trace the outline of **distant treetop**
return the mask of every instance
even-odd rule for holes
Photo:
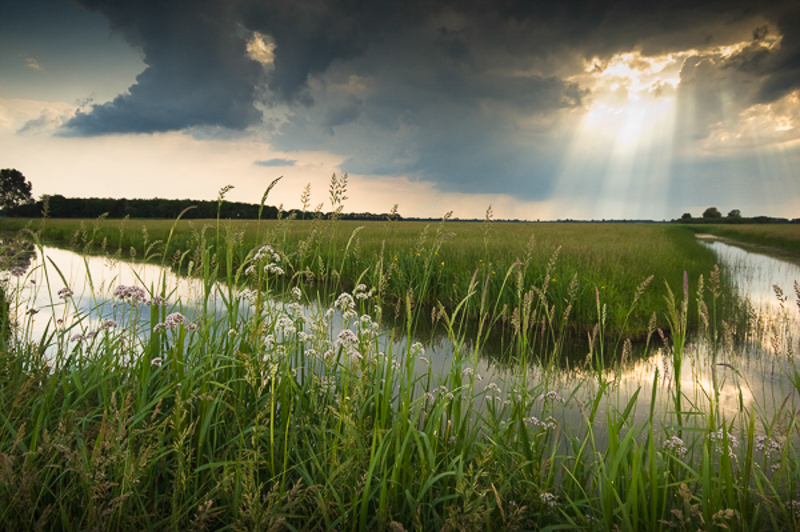
[[[9,211],[22,204],[31,203],[33,199],[31,192],[32,186],[21,172],[15,169],[2,169],[0,172],[0,207],[5,212]]]

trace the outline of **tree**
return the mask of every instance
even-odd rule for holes
[[[4,211],[8,211],[12,210],[17,206],[24,203],[29,203],[33,201],[31,192],[32,186],[26,179],[22,173],[15,169],[2,169],[0,172],[0,207]]]
[[[741,211],[738,209],[733,209],[728,213],[727,217],[730,218],[737,219],[741,218]]]
[[[692,214],[687,212],[682,215],[681,220],[688,221],[692,219]]]
[[[722,217],[721,212],[715,207],[708,207],[703,213],[702,217],[705,219],[718,219]]]

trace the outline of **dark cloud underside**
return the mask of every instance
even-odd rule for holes
[[[242,129],[259,121],[262,115],[253,106],[262,74],[261,66],[246,55],[246,44],[235,32],[236,28],[227,3],[216,0],[184,0],[133,2],[107,2],[103,0],[82,0],[82,5],[105,14],[113,30],[121,32],[128,41],[142,50],[147,67],[127,93],[120,95],[110,102],[94,106],[87,112],[80,112],[66,124],[67,132],[78,135],[94,135],[112,133],[143,133],[168,131],[206,125]]]

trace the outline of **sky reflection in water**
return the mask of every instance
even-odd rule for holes
[[[729,419],[744,409],[757,408],[757,414],[770,417],[780,408],[794,408],[796,391],[784,374],[795,365],[780,346],[777,352],[767,339],[774,327],[779,327],[781,334],[791,331],[796,339],[800,316],[794,298],[794,281],[800,278],[800,269],[797,265],[747,251],[716,241],[703,240],[717,254],[720,265],[732,272],[738,291],[747,297],[766,328],[764,338],[751,340],[734,349],[720,349],[714,366],[711,346],[695,342],[688,344],[681,377],[682,390],[699,411],[708,408],[716,379],[720,412]],[[9,277],[9,286],[20,288],[16,302],[20,323],[27,320],[31,338],[38,340],[47,327],[52,331],[55,320],[64,320],[59,326],[66,340],[75,333],[98,328],[104,319],[120,319],[122,312],[130,312],[130,305],[122,304],[112,298],[113,289],[121,285],[142,285],[150,294],[160,294],[164,285],[171,311],[179,310],[191,320],[195,319],[203,293],[203,281],[178,276],[155,265],[123,262],[103,257],[85,257],[70,251],[44,247],[45,261],[37,254],[26,277]],[[632,417],[641,422],[649,416],[651,394],[654,383],[659,387],[657,411],[670,412],[674,407],[665,391],[674,389],[674,373],[667,349],[656,348],[649,355],[636,358],[615,371],[604,408],[623,408],[638,390],[640,395]],[[578,419],[582,417],[581,406],[592,400],[598,389],[597,375],[589,370],[549,371],[533,367],[527,374],[527,387],[541,393],[553,391],[570,400],[564,405],[557,401],[537,401],[534,414]],[[448,340],[439,339],[424,347],[434,376],[447,372],[453,361],[453,347]],[[482,392],[494,382],[512,380],[512,376],[487,357],[481,357],[474,372],[481,377],[475,384],[476,391]],[[382,340],[386,350],[397,355],[408,351],[409,338],[393,337],[386,331]],[[74,292],[72,298],[79,312],[72,312],[71,306],[56,296],[66,286]],[[210,299],[211,309],[219,314],[225,306],[216,292]],[[772,285],[779,285],[790,298],[781,306]],[[149,306],[139,305],[140,323],[149,324]],[[427,362],[418,362],[415,369],[421,375],[428,371]],[[33,317],[26,314],[29,309],[39,310]],[[341,331],[341,315],[336,320]],[[317,309],[307,308],[309,314]]]

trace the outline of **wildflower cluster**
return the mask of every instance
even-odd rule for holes
[[[475,372],[474,368],[470,367],[466,367],[462,369],[462,375],[465,377],[470,378],[474,377],[476,381],[482,381],[483,379],[482,375],[478,373]]]
[[[709,434],[709,439],[716,444],[717,452],[721,453],[724,451],[723,444],[725,438],[727,435],[728,445],[728,455],[731,459],[735,457],[734,449],[738,448],[739,444],[739,439],[734,435],[726,431],[724,427],[721,427],[720,429]]]
[[[343,313],[343,318],[346,320],[359,316],[355,309],[355,302],[351,294],[344,292],[338,296],[333,307],[339,310]]]
[[[136,286],[132,286],[118,285],[113,292],[113,297],[122,301],[131,303],[132,304],[143,303],[147,301],[147,293],[143,288]]]
[[[352,360],[359,360],[363,359],[363,355],[359,350],[359,340],[357,335],[350,329],[344,329],[339,334],[336,341],[334,343],[334,348],[342,348],[343,352],[347,354]]]
[[[549,492],[544,492],[540,494],[540,500],[547,510],[551,511],[558,507],[558,496],[555,495]]]
[[[297,333],[297,328],[295,323],[289,315],[281,313],[276,321],[275,326],[276,330],[280,330],[282,332],[284,339],[291,337]]]
[[[793,500],[788,503],[790,509],[794,515],[795,519],[796,519],[800,520],[800,501],[796,500]]]
[[[363,284],[358,284],[355,288],[353,292],[353,298],[360,300],[364,300],[368,299],[372,297],[374,293],[374,288],[367,291],[367,286]]]
[[[558,393],[554,391],[550,391],[542,396],[542,400],[546,402],[551,401],[557,402],[563,404],[566,402]]]
[[[765,457],[769,458],[773,455],[780,455],[782,451],[782,445],[779,441],[767,436],[760,436],[756,438],[756,443],[755,450],[765,453]]]
[[[525,418],[523,421],[527,426],[538,427],[545,430],[556,429],[558,425],[554,418],[550,417],[543,421],[539,420],[536,416],[532,416],[528,418]]]
[[[183,324],[187,330],[193,330],[197,328],[197,325],[187,320],[187,318],[177,311],[168,315],[163,322],[156,324],[152,331],[157,332],[166,329],[176,330]]]
[[[682,457],[686,455],[688,451],[684,441],[680,438],[676,436],[672,436],[672,437],[664,441],[663,448],[673,453],[678,457]]]
[[[73,293],[68,287],[67,287],[60,289],[57,294],[60,299],[65,300],[70,297],[72,297]]]
[[[774,459],[775,463],[771,467],[772,471],[777,471],[780,467],[780,457],[782,453],[782,442],[767,436],[761,436],[756,438],[756,443],[755,450],[762,452],[767,460]]]
[[[15,267],[10,270],[11,275],[15,277],[20,277],[26,274],[26,270],[27,272],[26,268],[20,267]]]
[[[256,252],[253,257],[253,262],[257,264],[264,262],[268,262],[263,268],[263,272],[271,273],[277,275],[284,275],[284,270],[277,264],[281,262],[281,256],[269,245],[262,245]],[[245,271],[246,275],[251,275],[255,273],[256,269],[256,265],[250,265]]]
[[[70,342],[80,342],[92,340],[101,332],[110,330],[119,327],[118,321],[109,319],[102,321],[97,329],[90,330],[72,335],[70,338]]]

